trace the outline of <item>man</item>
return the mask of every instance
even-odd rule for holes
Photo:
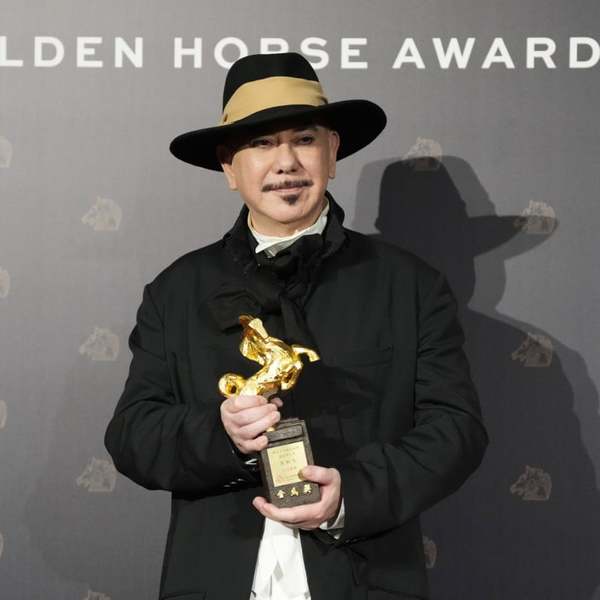
[[[367,145],[381,132],[387,119],[379,106],[363,99],[329,103],[310,64],[298,53],[247,56],[236,62],[227,74],[220,125],[180,135],[171,143],[172,154],[193,165],[224,172],[229,188],[239,192],[244,204],[236,222],[220,241],[181,256],[146,286],[129,342],[133,357],[125,388],[106,432],[105,443],[119,471],[146,488],[172,491],[172,510],[160,586],[160,599],[197,600],[202,598],[291,600],[429,598],[419,514],[460,487],[482,460],[488,439],[462,347],[464,336],[456,317],[456,302],[443,275],[412,254],[342,227],[345,213],[326,188],[337,161]],[[259,396],[239,396],[223,400],[217,390],[217,380],[228,371],[250,376],[257,368],[238,353],[241,331],[237,318],[244,313],[261,317],[270,335],[315,349],[321,358],[305,367],[295,388],[270,402]],[[306,420],[316,464],[303,469],[303,478],[321,484],[321,501],[296,508],[275,508],[262,495],[255,453],[266,446],[265,430],[286,415]]]

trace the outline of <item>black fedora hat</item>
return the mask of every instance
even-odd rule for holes
[[[316,73],[308,61],[300,53],[284,53],[248,55],[235,62],[228,71],[224,87],[221,120],[217,126],[187,132],[176,137],[170,144],[170,150],[174,156],[190,164],[217,171],[222,170],[216,154],[217,145],[224,142],[232,135],[244,135],[281,123],[306,120],[323,122],[340,134],[340,144],[337,155],[338,160],[350,155],[364,147],[376,138],[385,126],[387,120],[383,109],[369,100],[353,99],[330,103],[324,93]]]

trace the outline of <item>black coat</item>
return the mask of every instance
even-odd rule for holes
[[[489,442],[463,347],[464,335],[457,318],[457,304],[444,276],[411,253],[342,227],[343,212],[330,196],[332,207],[326,231],[334,251],[321,263],[304,308],[307,323],[322,360],[306,364],[296,387],[284,399],[284,415],[306,419],[316,464],[340,469],[346,514],[342,537],[337,541],[324,531],[300,532],[312,600],[411,598],[429,598],[419,514],[456,490],[479,465]],[[160,586],[160,599],[194,600],[207,599],[248,600],[264,521],[250,501],[261,492],[259,477],[243,464],[222,426],[217,381],[224,372],[254,373],[259,367],[240,355],[241,327],[221,331],[206,306],[211,293],[243,268],[220,241],[181,256],[146,286],[129,343],[133,356],[125,388],[106,432],[105,443],[118,471],[146,488],[172,491],[172,509]],[[272,315],[262,318],[272,336],[281,331],[281,321]],[[245,227],[247,210],[244,206],[233,230]]]

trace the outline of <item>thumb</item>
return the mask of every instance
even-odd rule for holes
[[[300,474],[303,478],[317,483],[326,484],[333,482],[333,470],[331,469],[314,465],[309,465],[304,467],[303,467]]]

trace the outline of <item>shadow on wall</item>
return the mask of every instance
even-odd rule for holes
[[[487,600],[589,600],[600,581],[599,497],[593,465],[583,439],[592,447],[600,424],[597,393],[581,356],[535,326],[496,311],[507,283],[504,261],[548,239],[558,223],[533,202],[527,215],[499,217],[470,165],[460,158],[445,155],[441,161],[428,157],[370,164],[361,174],[354,229],[372,232],[373,220],[366,214],[374,205],[372,193],[382,181],[375,236],[413,252],[446,274],[459,303],[460,317],[466,336],[465,346],[491,441],[481,466],[459,491],[424,513],[422,520],[433,600]],[[467,304],[476,293],[478,311],[471,310]]]

